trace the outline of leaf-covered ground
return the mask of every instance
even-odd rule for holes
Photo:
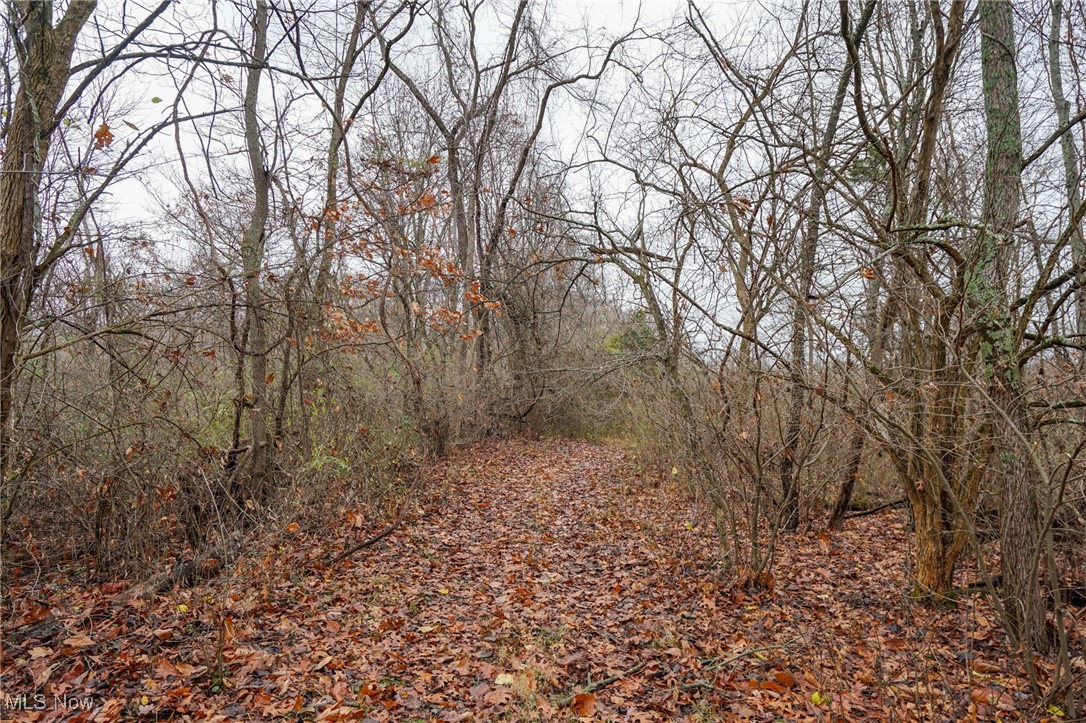
[[[904,515],[893,512],[859,519],[835,535],[802,534],[782,541],[772,589],[756,594],[723,587],[714,577],[715,535],[704,511],[677,490],[644,482],[619,450],[561,439],[547,442],[501,441],[455,454],[436,474],[445,491],[442,503],[413,513],[395,534],[330,569],[320,564],[353,536],[361,539],[384,524],[347,514],[341,529],[308,532],[292,524],[212,585],[149,598],[133,595],[121,584],[79,588],[58,573],[14,582],[15,609],[6,616],[2,692],[45,710],[15,711],[10,697],[3,715],[18,719],[277,720],[913,720],[1039,718],[995,620],[982,599],[970,598],[956,611],[933,611],[914,607],[905,596],[909,538]]]

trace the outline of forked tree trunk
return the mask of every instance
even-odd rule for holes
[[[946,339],[950,338],[950,311],[940,306],[934,318],[924,315],[919,289],[909,282],[912,251],[905,242],[895,259],[897,275],[892,283],[895,308],[887,311],[900,315],[905,338],[901,342],[901,365],[914,389],[908,400],[911,416],[910,429],[896,464],[915,518],[916,568],[912,594],[920,600],[939,603],[951,586],[955,563],[966,541],[960,511],[971,511],[976,499],[976,477],[962,462],[961,422],[965,411],[958,391],[961,383],[949,362]],[[922,224],[927,220],[933,166],[945,100],[965,26],[965,1],[954,0],[944,21],[942,8],[935,2],[928,7],[937,47],[930,71],[930,84],[922,115],[911,190],[901,206],[904,226]],[[923,390],[933,382],[935,394],[930,399]],[[922,39],[918,28],[913,41]],[[890,327],[880,326],[879,335]],[[879,350],[885,345],[880,335]]]

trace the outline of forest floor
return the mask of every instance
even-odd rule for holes
[[[137,597],[122,583],[79,587],[59,572],[17,584],[15,610],[5,621],[0,719],[145,720],[760,720],[764,721],[1038,719],[1037,707],[984,597],[971,596],[956,610],[932,610],[915,606],[906,595],[909,539],[906,516],[899,511],[859,518],[835,534],[803,533],[782,539],[771,588],[756,593],[721,586],[715,574],[715,535],[707,512],[670,485],[645,482],[622,451],[581,441],[503,441],[456,452],[436,472],[443,500],[413,514],[389,537],[331,568],[320,562],[383,525],[348,513],[341,529],[310,532],[293,523],[208,586]],[[1049,666],[1040,659],[1041,686]]]

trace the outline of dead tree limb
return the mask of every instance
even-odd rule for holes
[[[638,672],[646,666],[649,661],[643,661],[634,665],[628,669],[616,675],[611,676],[586,685],[577,693],[569,694],[558,700],[557,705],[560,708],[568,705],[580,694],[586,694],[591,693]]]
[[[903,507],[907,501],[904,497],[897,500],[885,503],[869,509],[851,513],[845,516],[846,520],[875,514],[889,508]]]
[[[373,545],[390,535],[400,527],[403,521],[405,508],[401,507],[395,520],[386,528],[376,535],[357,544],[341,553],[329,562],[327,565],[332,566],[351,556],[355,553],[365,548]]]

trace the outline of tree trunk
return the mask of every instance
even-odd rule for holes
[[[955,556],[949,553],[942,505],[938,497],[920,494],[911,499],[915,528],[916,556],[915,579],[912,594],[914,598],[938,602],[945,600],[944,593],[952,587]]]
[[[914,515],[917,557],[913,596],[924,601],[940,603],[951,586],[956,560],[964,546],[966,527],[959,510],[970,511],[976,500],[976,479],[963,463],[961,425],[964,412],[959,371],[948,363],[952,309],[938,305],[933,315],[924,314],[925,302],[910,269],[914,261],[911,241],[895,253],[889,300],[877,333],[875,357],[885,354],[894,318],[899,316],[902,329],[898,362],[913,390],[906,398],[910,412],[909,433],[899,442],[900,455],[895,461]],[[945,23],[939,4],[928,6],[936,43],[928,93],[919,118],[919,135],[915,142],[916,154],[911,175],[915,180],[907,193],[901,191],[901,215],[904,225],[923,225],[929,213],[932,172],[944,104],[965,25],[965,2],[953,0]],[[914,17],[914,42],[923,42],[923,31]],[[930,389],[934,386],[934,395],[920,390]],[[907,159],[898,159],[901,168]]]
[[[250,499],[262,502],[266,499],[272,478],[274,446],[269,430],[268,415],[271,411],[268,396],[268,353],[261,283],[261,273],[265,253],[266,227],[269,211],[270,182],[258,120],[258,102],[262,68],[266,60],[266,44],[268,13],[266,0],[257,0],[253,22],[253,50],[247,75],[244,103],[245,140],[254,193],[254,206],[241,248],[249,341],[248,350],[251,374],[251,393],[250,420],[252,439],[250,454]]]
[[[980,317],[981,355],[994,409],[993,434],[998,459],[995,468],[1001,503],[1001,544],[1004,606],[1012,639],[1038,651],[1048,647],[1044,626],[1044,607],[1039,584],[1037,564],[1040,535],[1036,479],[1021,441],[1031,433],[1024,395],[1024,385],[1017,355],[1019,343],[1007,296],[1021,188],[1022,148],[1012,8],[1009,3],[987,2],[979,4],[984,100],[987,123],[987,152],[983,219],[984,227],[979,236],[976,257],[977,267],[970,297]]]
[[[71,73],[70,65],[76,37],[95,8],[96,2],[77,1],[70,4],[60,22],[54,28],[52,2],[43,0],[25,4],[15,16],[22,15],[20,29],[25,30],[19,62],[19,83],[9,124],[0,176],[0,479],[7,480],[13,460],[14,390],[19,371],[18,359],[23,321],[32,297],[37,236],[40,225],[38,202],[42,171],[46,163],[58,105]]]
[[[866,436],[862,429],[855,431],[851,440],[848,460],[843,481],[840,486],[838,495],[828,523],[828,528],[832,530],[838,528],[844,520],[850,506],[856,483],[860,475],[860,469]]]
[[[1062,0],[1054,0],[1051,11],[1051,23],[1048,41],[1048,53],[1051,87],[1057,122],[1060,128],[1069,126],[1070,118],[1069,103],[1064,93],[1060,63],[1059,38],[1062,16]],[[1076,218],[1082,201],[1079,185],[1079,175],[1073,134],[1069,130],[1059,138],[1064,170],[1064,177],[1071,218]],[[1076,278],[1075,301],[1075,329],[1080,343],[1086,339],[1086,272],[1080,272]],[[1076,265],[1086,267],[1086,243],[1081,225],[1076,225],[1071,234],[1072,258]],[[1081,354],[1080,368],[1086,369],[1086,354]]]

